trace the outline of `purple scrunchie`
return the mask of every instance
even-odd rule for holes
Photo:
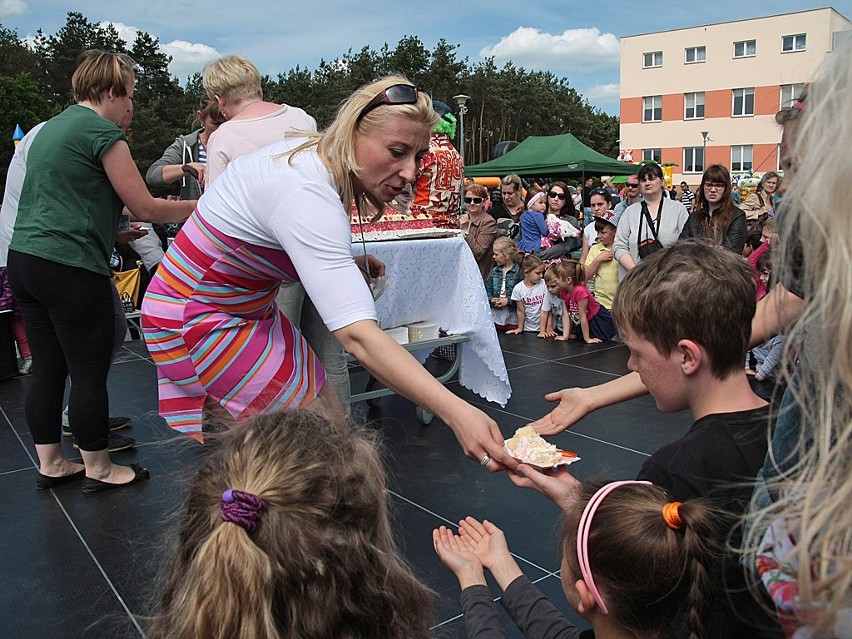
[[[223,520],[242,526],[249,533],[253,533],[257,526],[257,521],[261,511],[266,510],[266,503],[261,497],[245,492],[233,489],[228,489],[222,495],[220,507],[221,516]]]

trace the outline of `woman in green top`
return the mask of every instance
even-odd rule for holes
[[[33,354],[33,378],[25,399],[25,412],[41,465],[36,488],[44,489],[82,478],[84,492],[94,492],[145,480],[149,473],[139,466],[125,467],[111,463],[108,450],[108,406],[107,381],[114,335],[113,302],[108,262],[124,204],[138,219],[155,222],[183,221],[191,212],[196,201],[167,201],[153,198],[147,190],[130,153],[126,138],[119,125],[130,119],[135,78],[132,59],[125,55],[92,50],[81,54],[71,82],[76,103],[44,125],[30,147],[8,262],[9,281],[19,302]],[[70,427],[81,451],[83,466],[67,460],[60,445],[62,401],[67,376],[72,380],[69,410]]]

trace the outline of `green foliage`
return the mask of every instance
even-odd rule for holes
[[[417,36],[404,36],[393,48],[386,43],[377,51],[368,46],[347,52],[330,62],[322,61],[314,72],[299,66],[275,78],[263,77],[262,86],[267,100],[299,106],[312,115],[321,129],[330,123],[342,101],[359,86],[385,74],[400,73],[434,97],[454,106],[453,96],[462,93],[471,96],[464,119],[465,158],[469,165],[489,160],[495,144],[505,140],[522,140],[531,135],[550,135],[571,132],[583,142],[610,157],[616,157],[619,119],[596,110],[564,79],[547,72],[530,72],[509,62],[499,70],[492,59],[473,64],[457,56],[459,45],[440,39],[430,52]],[[26,130],[71,104],[70,80],[78,54],[89,48],[128,53],[137,63],[134,119],[129,132],[132,153],[142,174],[177,136],[197,128],[195,113],[203,90],[200,73],[193,74],[182,87],[167,71],[171,58],[161,51],[158,39],[141,31],[132,43],[124,42],[113,27],[94,24],[79,12],[68,12],[65,25],[53,36],[38,31],[32,49],[19,40],[17,33],[0,26],[0,135],[10,142],[0,142],[0,178],[4,179],[12,151],[11,134],[17,122]]]
[[[24,133],[40,122],[53,116],[56,112],[41,94],[38,84],[33,80],[28,73],[21,73],[15,76],[0,76],[0,178],[4,185],[6,173],[14,150],[12,138],[16,125],[20,125]]]

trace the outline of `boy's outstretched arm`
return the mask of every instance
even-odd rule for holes
[[[585,388],[569,388],[544,395],[547,401],[559,403],[551,412],[530,424],[542,435],[551,435],[560,433],[573,425],[592,411],[644,395],[648,392],[637,372],[631,372],[623,376],[596,386]]]
[[[782,284],[778,282],[767,295],[758,302],[754,318],[752,322],[752,333],[749,345],[751,347],[759,345],[778,334],[788,325],[798,317],[805,305],[804,300],[788,290]]]

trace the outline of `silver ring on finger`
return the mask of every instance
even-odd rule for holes
[[[480,466],[485,466],[489,463],[491,459],[489,455],[485,453],[485,455],[480,462]]]

